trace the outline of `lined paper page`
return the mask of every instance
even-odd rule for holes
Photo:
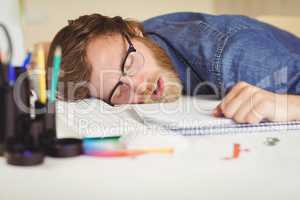
[[[135,112],[128,107],[114,107],[110,106],[102,101],[97,99],[85,99],[85,100],[74,102],[69,102],[57,101],[57,119],[58,137],[96,137],[113,136],[117,136],[126,134],[140,130],[145,129],[144,125],[138,121],[138,119],[134,116]]]
[[[212,110],[221,102],[211,96],[201,97],[194,97],[182,96],[178,101],[170,103],[152,104],[147,104],[135,105],[134,108],[138,115],[143,119],[145,123],[149,125],[153,124],[157,124],[165,127],[169,129],[181,129],[200,128],[226,125],[235,123],[230,119],[212,117]]]
[[[177,101],[172,103],[158,104],[151,104],[135,105],[134,108],[138,114],[148,126],[158,125],[170,130],[175,131],[183,135],[199,135],[222,134],[252,133],[264,131],[300,130],[300,122],[265,122],[258,124],[236,124],[232,119],[212,117],[212,110],[221,102],[210,96],[198,96],[194,97],[184,96]]]

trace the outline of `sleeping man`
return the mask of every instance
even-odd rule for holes
[[[272,26],[244,16],[221,15],[217,16],[198,13],[173,13],[152,18],[142,22],[122,19],[121,17],[108,17],[98,14],[84,15],[75,20],[70,20],[68,25],[62,28],[56,35],[51,44],[47,64],[51,67],[54,51],[57,46],[62,47],[62,60],[59,93],[59,98],[65,100],[77,100],[92,97],[98,98],[111,105],[175,101],[182,94],[189,95],[214,94],[223,100],[214,110],[214,115],[231,118],[240,123],[257,123],[263,120],[274,121],[285,121],[300,120],[300,65],[300,39],[289,33]]]

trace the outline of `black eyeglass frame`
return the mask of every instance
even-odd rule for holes
[[[131,41],[128,35],[126,34],[122,34],[125,38],[129,45],[126,55],[123,60],[121,66],[122,77],[124,74],[125,76],[125,72],[124,70],[126,61],[130,53],[135,52],[136,52],[136,50]],[[123,82],[119,80],[115,86],[113,88],[109,96],[108,101],[107,103],[112,106],[114,105],[112,103],[111,100],[113,96],[113,95],[118,87],[123,84]]]

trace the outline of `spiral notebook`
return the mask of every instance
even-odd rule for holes
[[[97,99],[87,99],[79,101],[73,102],[58,101],[56,106],[57,110],[57,136],[61,138],[64,137],[76,137],[80,138],[85,137],[100,137],[119,136],[137,132],[145,132],[147,128],[145,125],[138,121],[138,116],[134,116],[137,114],[129,108],[115,107],[110,106],[104,102]]]
[[[300,130],[300,121],[296,122],[265,122],[257,124],[236,124],[233,120],[225,118],[217,118],[212,116],[212,110],[221,102],[212,96],[201,96],[193,97],[183,96],[178,101],[170,103],[154,104],[147,104],[135,105],[134,109],[145,124],[149,127],[154,126],[152,127],[158,126],[163,127],[168,130],[172,130],[184,135],[196,135],[219,134],[225,134],[246,133],[275,131],[290,130]]]

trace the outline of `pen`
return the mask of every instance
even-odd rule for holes
[[[41,103],[45,104],[47,100],[46,87],[46,79],[45,66],[45,62],[44,57],[45,59],[44,52],[42,46],[40,46],[38,47],[37,56],[37,63],[38,65],[40,70],[39,75],[40,75],[39,82],[39,95],[40,93],[39,99]]]
[[[29,50],[25,59],[24,60],[23,65],[22,63],[22,68],[24,71],[27,70],[28,66],[30,63],[32,56],[32,51]]]
[[[49,98],[51,102],[55,101],[57,89],[59,73],[60,70],[61,58],[62,51],[60,47],[57,47],[55,50],[53,62],[53,69],[51,83],[51,87],[50,96]]]

